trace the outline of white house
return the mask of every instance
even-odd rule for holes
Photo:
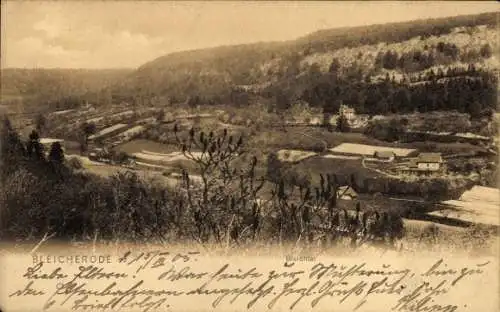
[[[355,111],[354,108],[352,108],[346,105],[342,104],[341,103],[339,110],[339,115],[342,116],[342,115],[346,117],[346,119],[350,121],[350,120],[354,119],[355,115]]]
[[[416,162],[418,169],[432,171],[436,171],[440,169],[443,162],[443,160],[440,153],[420,153],[416,161]]]

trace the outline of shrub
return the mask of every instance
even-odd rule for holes
[[[82,169],[83,168],[83,164],[82,164],[81,160],[76,157],[73,157],[67,160],[67,162],[68,166],[73,169],[78,170]]]

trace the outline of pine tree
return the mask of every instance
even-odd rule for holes
[[[97,130],[96,125],[93,123],[88,123],[86,122],[82,124],[81,129],[84,139],[84,147],[82,143],[81,147],[81,151],[85,151],[88,145],[88,142],[90,135],[95,134]]]
[[[267,176],[271,181],[275,181],[276,182],[281,180],[282,178],[282,168],[283,166],[276,153],[272,152],[268,154],[267,165]]]
[[[36,119],[35,124],[36,122],[36,129],[39,134],[42,134],[46,128],[47,122],[46,118],[41,114],[39,114]]]
[[[28,156],[36,160],[45,160],[44,152],[43,150],[43,146],[40,142],[39,134],[36,130],[32,130],[31,134],[29,136],[29,140],[27,144],[27,148]]]
[[[49,153],[49,160],[55,163],[59,163],[59,164],[63,163],[64,159],[64,152],[60,143],[59,142],[55,142],[51,145],[51,149]]]
[[[2,178],[5,178],[10,173],[18,168],[20,163],[27,153],[24,145],[21,140],[19,136],[14,129],[9,119],[6,116],[3,121],[2,127],[0,133],[0,169],[2,174]]]
[[[349,130],[349,126],[347,118],[346,119],[345,115],[341,114],[337,119],[336,130],[340,132],[348,132]]]

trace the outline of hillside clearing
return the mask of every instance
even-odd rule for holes
[[[138,153],[144,150],[158,153],[167,154],[181,150],[179,147],[173,144],[164,144],[156,142],[151,140],[143,139],[136,139],[129,142],[121,144],[114,148],[119,152],[124,152],[128,154]]]
[[[168,164],[179,161],[192,161],[181,152],[173,152],[169,154],[162,154],[143,150],[143,151],[131,155],[135,157],[140,160],[148,161],[152,161],[159,164]],[[192,152],[191,154],[196,158],[201,157],[202,153],[200,152]]]

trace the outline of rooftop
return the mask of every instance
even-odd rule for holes
[[[387,158],[395,157],[395,153],[391,151],[376,151],[374,155],[376,156],[374,157]]]
[[[418,155],[417,162],[417,163],[420,162],[439,163],[443,162],[442,161],[441,153],[421,153]]]
[[[345,196],[351,196],[352,198],[357,197],[357,192],[350,186],[339,186],[337,190],[338,197]]]
[[[440,169],[426,168],[419,168],[418,166],[418,162],[422,162],[417,158],[411,158],[408,163],[407,168],[403,169],[404,170],[419,171],[426,172],[433,171],[437,171]]]

